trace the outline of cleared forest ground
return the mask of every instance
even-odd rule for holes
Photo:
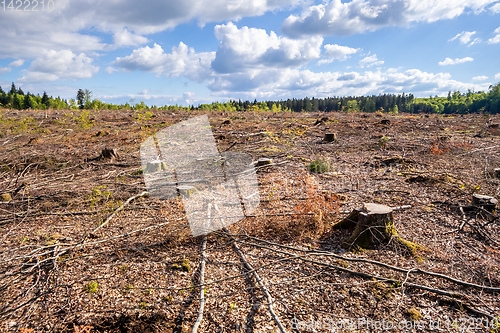
[[[472,194],[478,193],[500,198],[500,179],[493,169],[500,168],[500,116],[389,115],[350,113],[213,113],[208,115],[219,151],[244,152],[257,158],[272,158],[272,164],[257,168],[261,202],[257,212],[229,228],[230,235],[219,231],[208,236],[205,274],[206,304],[199,332],[280,332],[277,323],[268,310],[268,298],[233,247],[236,242],[272,297],[274,312],[287,332],[359,332],[454,331],[453,324],[464,332],[499,332],[500,308],[500,220],[496,212],[470,209]],[[0,118],[0,332],[190,332],[198,315],[201,237],[192,239],[181,200],[164,200],[138,195],[145,191],[139,154],[140,144],[154,132],[202,113],[181,111],[168,112],[108,111],[1,111]],[[340,245],[351,231],[330,228],[354,209],[371,202],[400,208],[393,213],[399,236],[420,246],[413,254],[403,251],[395,242],[365,251],[347,252]],[[311,172],[307,165],[315,161],[330,166],[321,173]],[[115,148],[119,156],[110,159],[99,156],[104,148]],[[336,133],[337,142],[323,142],[324,133]],[[392,330],[376,327],[379,322],[392,326]],[[411,324],[420,321],[425,326],[414,328]]]

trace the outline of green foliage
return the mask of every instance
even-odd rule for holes
[[[97,292],[98,288],[98,283],[95,281],[91,281],[91,282],[84,286],[84,291],[85,291],[91,294],[95,294]]]
[[[390,138],[386,136],[382,136],[379,140],[378,143],[379,147],[384,148],[385,148],[390,140]]]
[[[183,259],[179,261],[178,261],[171,266],[171,269],[176,270],[180,270],[186,272],[190,272],[191,270],[190,264],[188,259]]]
[[[329,172],[331,168],[331,166],[329,162],[325,160],[319,159],[314,161],[313,161],[307,166],[310,172],[322,174],[321,173]]]

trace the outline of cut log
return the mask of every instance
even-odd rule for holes
[[[352,250],[357,251],[364,249],[369,249],[381,244],[388,244],[392,239],[396,242],[404,252],[415,254],[417,249],[420,247],[399,237],[396,229],[394,225],[393,214],[394,209],[388,206],[374,203],[365,203],[363,208],[354,210],[344,219],[332,227],[335,229],[349,229],[353,228],[353,232],[349,237],[342,241],[342,247]]]
[[[473,194],[472,201],[473,205],[475,206],[479,206],[490,212],[493,212],[496,208],[496,206],[498,202],[498,200],[493,197],[484,195],[477,194]]]
[[[336,133],[325,133],[324,140],[326,142],[336,142],[337,140]]]

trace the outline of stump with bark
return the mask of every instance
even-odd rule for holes
[[[325,133],[324,140],[326,142],[336,142],[337,140],[336,133]]]
[[[477,194],[473,194],[473,196],[472,200],[473,206],[477,206],[481,207],[490,212],[491,212],[495,211],[498,200],[493,197],[484,195]]]
[[[353,210],[346,218],[333,226],[334,229],[353,229],[352,235],[342,241],[342,247],[347,249],[356,251],[373,248],[378,245],[387,244],[394,241],[403,252],[415,255],[417,249],[422,247],[398,237],[398,233],[395,227],[393,217],[393,210],[390,206],[372,203],[365,203],[363,208]]]

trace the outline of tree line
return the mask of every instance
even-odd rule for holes
[[[102,102],[97,99],[92,99],[92,92],[87,89],[79,89],[75,99],[64,100],[59,97],[55,98],[48,96],[45,91],[42,96],[24,92],[13,83],[11,89],[5,93],[0,86],[0,107],[15,109],[83,109],[106,110],[146,110],[150,109],[163,110],[169,110],[186,109],[208,111],[260,111],[283,112],[385,112],[396,113],[400,112],[413,113],[442,113],[446,114],[485,113],[495,114],[500,112],[500,83],[490,87],[488,92],[471,92],[463,93],[459,91],[449,92],[447,97],[415,98],[413,94],[386,94],[367,96],[356,96],[338,97],[290,99],[275,101],[255,101],[230,100],[224,103],[216,102],[188,107],[183,107],[176,105],[167,105],[159,107],[146,105],[144,101],[137,103],[114,104]]]

